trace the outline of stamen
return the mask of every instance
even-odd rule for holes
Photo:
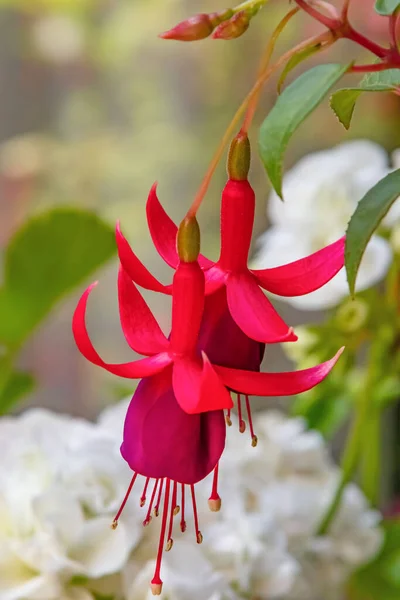
[[[231,409],[227,409],[227,413],[225,419],[227,426],[232,426],[231,415]]]
[[[150,522],[152,518],[151,514],[152,508],[157,490],[159,482],[159,479],[156,479],[153,489],[152,493],[148,510],[146,516],[145,520],[143,522],[143,526],[147,526]]]
[[[129,497],[134,484],[137,477],[137,473],[134,473],[134,474],[128,487],[127,491],[119,509],[113,521],[111,526],[114,530],[116,529],[118,525],[118,521],[123,511]]]
[[[246,406],[250,431],[251,436],[252,440],[251,445],[256,448],[258,442],[258,438],[257,437],[254,433],[252,418],[250,404],[248,395],[245,396],[246,402]]]
[[[161,528],[159,542],[156,564],[154,575],[151,581],[151,589],[153,595],[161,595],[163,582],[160,577],[160,573],[166,528],[170,490],[170,481],[167,477],[166,482],[166,486],[164,498],[164,503]],[[162,484],[161,487],[162,490]]]
[[[242,417],[241,397],[241,395],[237,393],[238,419],[239,417],[239,429],[240,433],[244,433],[246,429],[246,425]]]
[[[185,486],[182,482],[181,487],[181,504],[182,508],[180,524],[180,528],[182,533],[186,531],[185,510]]]
[[[167,538],[166,551],[170,551],[173,545],[172,531],[173,527],[173,522],[177,500],[177,483],[175,480],[174,482],[171,505],[170,512],[170,517]]]
[[[219,495],[217,490],[218,484],[218,478],[219,464],[218,462],[214,470],[213,483],[212,488],[211,495],[208,501],[209,508],[213,512],[218,512],[221,508],[221,499]]]
[[[192,483],[190,486],[191,490],[192,502],[193,506],[194,522],[196,535],[196,539],[198,544],[201,544],[203,540],[203,537],[199,529],[198,517],[197,510],[196,502],[194,485]]]
[[[146,501],[146,494],[150,478],[148,476],[146,479],[145,485],[143,490],[142,495],[140,499],[140,506],[142,507],[145,505]]]
[[[159,510],[161,499],[164,482],[164,479],[161,479],[161,483],[158,495],[157,500],[153,513],[155,517],[158,517],[159,515]]]

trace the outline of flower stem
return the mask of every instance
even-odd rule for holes
[[[192,204],[186,214],[186,218],[191,218],[195,216],[208,189],[211,179],[227,145],[231,139],[239,122],[253,98],[276,71],[286,63],[291,57],[311,44],[315,44],[327,42],[333,43],[332,33],[328,31],[310,38],[300,43],[285,53],[272,65],[266,69],[258,79],[237,110],[224,135],[213,157],[210,165]]]
[[[361,465],[361,488],[367,498],[375,506],[379,503],[381,447],[381,424],[380,411],[374,407],[369,413],[368,417],[365,424],[363,435],[364,440],[363,449],[363,453]]]
[[[318,528],[317,535],[321,536],[326,534],[337,511],[340,505],[344,490],[346,486],[351,480],[357,466],[362,438],[362,433],[364,426],[366,407],[366,402],[362,401],[356,414],[353,423],[351,431],[347,439],[341,465],[342,473],[338,485],[331,503]]]
[[[266,4],[267,0],[247,0],[232,9],[235,14],[244,10],[253,10],[257,11],[263,7]]]
[[[275,46],[280,35],[293,16],[300,10],[299,7],[296,7],[285,15],[274,31],[269,41],[260,63],[258,74],[258,78],[261,77],[268,67],[270,60],[275,48]],[[261,86],[254,95],[248,105],[244,120],[241,129],[241,133],[247,134],[254,117],[258,104],[262,89]]]

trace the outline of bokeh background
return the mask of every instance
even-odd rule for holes
[[[244,36],[231,42],[207,40],[191,44],[162,41],[157,35],[193,13],[224,9],[226,3],[214,0],[0,0],[0,246],[5,248],[12,235],[31,215],[54,206],[66,205],[91,209],[112,225],[120,218],[122,229],[140,258],[166,283],[172,275],[155,253],[146,226],[145,201],[151,185],[158,180],[159,197],[171,216],[178,220],[183,216],[201,181],[214,151],[236,108],[254,81],[259,58],[274,25],[287,9],[287,1],[273,0],[264,15],[258,17]],[[18,361],[21,367],[34,373],[37,383],[34,392],[19,406],[38,405],[92,418],[108,403],[133,387],[116,386],[115,380],[86,362],[77,352],[71,334],[71,315],[82,288],[60,303],[24,345]],[[350,133],[345,132],[325,102],[296,134],[287,152],[287,168],[309,151],[329,147],[348,138],[364,137],[378,142],[390,151],[400,145],[400,98],[394,95],[372,94],[359,102]],[[116,295],[117,260],[112,261],[96,275],[101,282],[90,304],[90,330],[100,352],[111,361],[127,359],[130,355],[119,330]],[[256,235],[267,228],[266,205],[270,188],[256,153],[257,128],[276,98],[276,86],[271,81],[263,96],[252,132],[254,155],[251,178],[257,194]],[[203,249],[211,258],[218,255],[219,199],[225,178],[224,164],[220,165],[200,213]],[[352,4],[353,21],[378,41],[383,35],[383,18],[372,14],[373,0],[360,0]],[[313,33],[317,26],[307,17],[299,14],[284,31],[278,51]],[[366,61],[368,56],[343,41],[323,56],[308,61],[307,67],[321,60],[346,61],[355,54]],[[170,299],[146,296],[157,317],[168,328]],[[305,315],[285,305],[280,310],[293,324],[321,319],[319,312]],[[269,369],[281,366],[284,358],[278,352],[267,355]]]

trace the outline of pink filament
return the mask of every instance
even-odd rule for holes
[[[246,426],[244,421],[242,417],[241,397],[241,395],[239,394],[237,394],[237,404],[238,410],[239,426],[239,430],[242,434],[245,430]]]
[[[140,505],[141,507],[145,505],[146,501],[146,494],[150,478],[148,477],[147,476],[145,484],[140,500]]]
[[[148,510],[146,516],[145,520],[143,522],[144,527],[146,525],[150,522],[151,518],[151,514],[152,508],[157,490],[159,482],[159,479],[156,479],[152,492],[152,493]]]
[[[246,406],[248,418],[249,427],[250,429],[250,433],[253,440],[255,436],[253,426],[251,411],[249,399],[249,397],[247,394],[245,397],[246,402]]]
[[[202,535],[199,529],[199,525],[198,518],[196,502],[194,485],[192,483],[190,486],[191,490],[192,502],[193,506],[194,522],[195,527],[196,537],[198,543],[201,543],[202,539]]]
[[[156,504],[154,510],[154,515],[157,517],[159,513],[159,508],[161,500],[162,492],[164,483],[164,479],[161,479],[161,483],[158,495]]]
[[[137,477],[137,473],[134,473],[134,474],[128,487],[127,491],[119,509],[115,517],[113,523],[117,523],[123,511],[131,492]]]
[[[181,487],[181,513],[180,528],[183,534],[184,531],[185,533],[186,528],[185,513],[185,486],[182,482]]]
[[[154,576],[151,582],[153,584],[162,584],[162,581],[160,577],[160,570],[161,566],[165,535],[168,512],[168,508],[170,491],[170,481],[167,477],[166,482],[166,486],[164,498],[164,503],[161,528],[159,542],[158,550],[155,569]]]
[[[210,499],[217,500],[221,499],[218,493],[218,480],[219,464],[218,462],[214,470],[213,481],[211,494]]]

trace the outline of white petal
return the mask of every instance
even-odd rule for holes
[[[97,578],[120,570],[127,560],[132,543],[132,537],[136,532],[127,531],[122,521],[116,530],[112,530],[110,526],[110,519],[106,517],[102,517],[87,521],[84,525],[80,539],[77,541],[74,547],[70,549],[69,556],[82,567],[82,573],[92,578]]]

